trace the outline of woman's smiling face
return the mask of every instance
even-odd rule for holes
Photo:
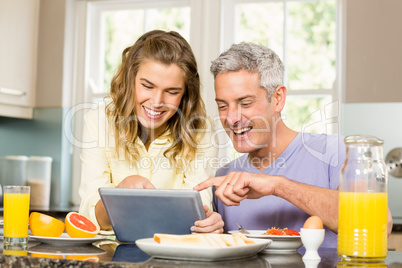
[[[179,68],[176,64],[166,65],[154,60],[146,60],[139,67],[135,80],[136,102],[136,113],[140,122],[148,131],[148,135],[153,135],[157,137],[166,130],[168,120],[176,113],[178,109],[185,90],[185,76],[183,70]]]

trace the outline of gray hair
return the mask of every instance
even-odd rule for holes
[[[260,86],[268,91],[267,92],[269,102],[275,90],[278,86],[283,85],[284,67],[282,62],[277,54],[272,50],[264,46],[251,43],[242,42],[242,43],[233,45],[226,51],[220,54],[218,58],[213,61],[210,70],[215,79],[218,74],[242,70],[248,70],[251,72],[258,72],[260,76]]]

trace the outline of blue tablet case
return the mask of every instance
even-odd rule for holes
[[[154,189],[142,189],[110,188],[104,187],[98,189],[117,239],[122,242],[129,242],[134,243],[137,239],[146,238],[152,238],[155,233],[180,234],[191,234],[190,228],[193,226],[195,221],[206,218],[199,192],[194,190],[176,190]]]

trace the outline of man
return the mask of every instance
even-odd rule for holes
[[[274,227],[299,230],[310,215],[320,216],[325,226],[325,239],[321,247],[337,247],[338,203],[338,191],[340,170],[345,157],[345,145],[341,136],[309,133],[299,133],[287,127],[281,118],[281,112],[285,105],[287,89],[283,85],[284,67],[277,54],[264,46],[248,43],[235,44],[212,62],[211,70],[215,79],[216,100],[222,124],[233,143],[235,149],[244,155],[219,169],[214,177],[199,184],[193,189],[200,190],[216,186],[214,205],[216,210],[222,217],[225,224],[224,231],[237,229],[237,222],[247,229],[262,230]]]

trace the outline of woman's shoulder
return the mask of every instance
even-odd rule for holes
[[[107,134],[108,133],[112,134],[114,130],[110,129],[111,126],[108,119],[106,110],[108,106],[108,102],[101,102],[103,103],[93,104],[89,104],[91,105],[84,108],[89,110],[84,114],[84,122],[87,127],[92,131],[96,131],[96,133],[102,129],[103,130],[107,130]]]
[[[87,111],[84,116],[85,120],[93,120],[98,121],[99,119],[106,118],[106,111],[107,107],[110,102],[104,101],[106,102],[101,102],[97,104],[93,103],[86,105],[82,108],[86,110],[88,110]]]

